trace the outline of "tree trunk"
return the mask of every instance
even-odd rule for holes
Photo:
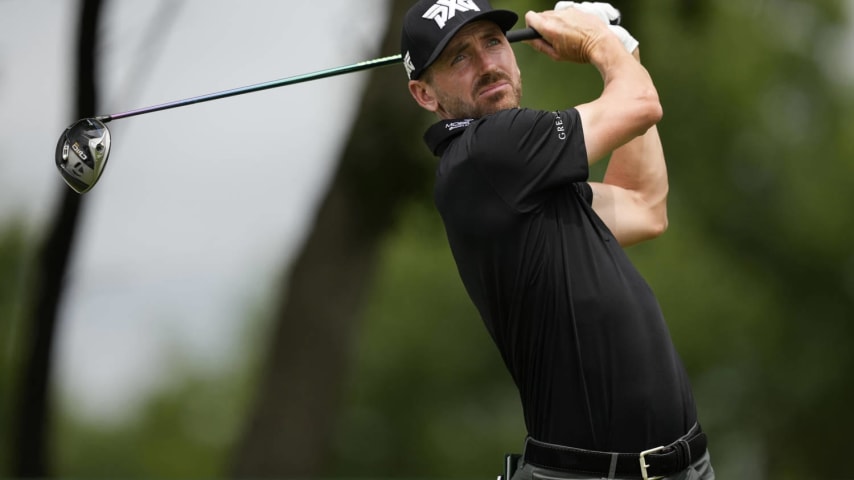
[[[82,199],[79,195],[68,188],[62,188],[60,207],[52,222],[37,259],[37,268],[28,308],[30,318],[26,349],[18,391],[16,421],[12,446],[12,477],[48,477],[50,473],[49,449],[50,407],[50,377],[58,308],[61,302],[64,278],[77,228]],[[95,115],[96,98],[95,71],[95,50],[98,20],[101,9],[102,0],[83,0],[80,16],[77,50],[77,89],[76,112],[79,119]]]
[[[421,141],[422,125],[414,119],[420,111],[409,96],[403,66],[373,70],[361,106],[332,184],[319,210],[311,232],[291,271],[290,280],[282,292],[265,369],[261,376],[257,401],[244,436],[235,453],[232,474],[236,477],[315,477],[323,474],[336,424],[343,384],[347,377],[351,349],[366,294],[371,286],[381,240],[394,223],[400,206],[415,195],[424,194],[431,183],[433,166]],[[411,0],[394,0],[391,4],[390,21],[383,45],[383,52],[398,52],[402,15],[411,4]]]

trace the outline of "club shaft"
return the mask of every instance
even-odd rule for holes
[[[105,123],[114,120],[210,101],[304,82],[400,63],[402,59],[401,54],[369,60],[350,65],[332,68],[257,84],[250,85],[156,105],[108,115],[95,117],[100,121]],[[514,42],[539,38],[539,34],[532,29],[526,29],[507,32],[507,41]]]
[[[205,102],[258,91],[344,74],[399,63],[401,59],[400,54],[361,62],[355,64],[327,69],[310,73],[222,91],[137,109],[95,118],[103,122],[164,110]]]

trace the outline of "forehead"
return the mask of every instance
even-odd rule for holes
[[[503,32],[497,24],[488,20],[478,20],[466,25],[458,31],[445,47],[445,50],[451,50],[470,40],[471,37],[479,37],[498,34],[503,35]]]

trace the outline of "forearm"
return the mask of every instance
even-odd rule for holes
[[[664,154],[657,127],[653,125],[644,132],[613,151],[602,184],[593,184],[594,196],[593,207],[608,226],[621,244],[627,246],[657,237],[665,231],[668,225],[666,202],[668,190],[668,179]],[[639,53],[636,49],[634,56],[639,62]]]
[[[606,78],[604,70],[600,70],[605,80],[603,92],[599,99],[600,108],[595,110],[585,108],[584,112],[587,116],[585,126],[598,124],[599,137],[588,138],[589,153],[593,155],[592,161],[618,150],[627,143],[643,135],[661,119],[661,107],[656,89],[645,69],[636,62],[629,61],[622,64],[620,69],[614,68],[607,71],[614,77]]]
[[[613,151],[602,183],[613,185],[631,191],[637,196],[639,201],[650,209],[654,218],[660,218],[666,225],[666,199],[668,191],[668,179],[664,154],[657,127],[653,126],[643,134],[636,137]],[[640,62],[639,51],[635,49],[634,56]]]
[[[627,143],[643,135],[661,119],[661,107],[657,91],[649,73],[640,63],[638,49],[632,54],[627,54],[615,36],[610,36],[608,48],[598,48],[591,52],[590,63],[596,67],[603,79],[603,91],[599,98],[589,103],[577,106],[582,117],[588,154],[588,160],[592,163],[619,149]]]

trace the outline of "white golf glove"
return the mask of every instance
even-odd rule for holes
[[[601,19],[620,40],[628,52],[631,53],[638,47],[639,43],[626,29],[619,25],[620,21],[620,11],[608,3],[600,2],[587,2],[559,1],[554,5],[554,10],[563,10],[569,8],[575,8],[583,12],[594,15]]]

